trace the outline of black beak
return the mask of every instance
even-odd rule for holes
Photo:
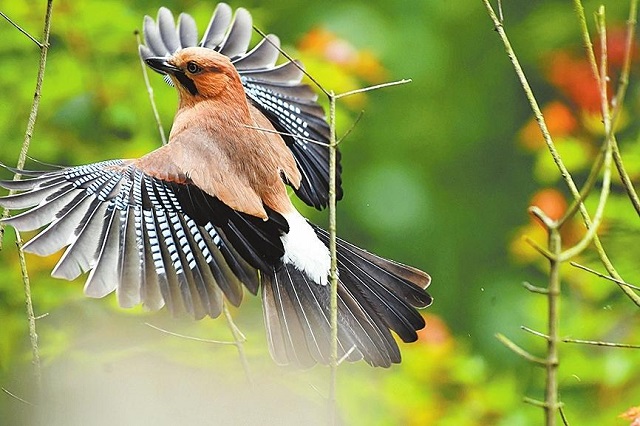
[[[156,71],[162,74],[175,74],[182,71],[180,69],[173,65],[167,62],[168,57],[150,57],[145,59],[146,64]]]

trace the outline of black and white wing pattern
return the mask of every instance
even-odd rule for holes
[[[172,14],[167,8],[160,8],[156,22],[149,16],[145,17],[143,27],[145,44],[139,47],[141,58],[169,56],[182,48],[200,46],[212,49],[229,57],[239,73],[248,99],[257,108],[270,120],[276,130],[280,131],[285,142],[292,151],[302,176],[300,188],[295,191],[298,197],[307,204],[318,209],[326,207],[328,200],[329,177],[328,158],[329,129],[323,109],[317,102],[317,95],[308,85],[301,83],[303,73],[300,69],[301,63],[287,62],[277,66],[280,42],[277,36],[270,34],[249,51],[252,32],[252,17],[246,9],[238,8],[234,16],[231,7],[224,3],[218,3],[202,39],[198,42],[197,24],[189,14],[181,13],[176,23]],[[337,198],[342,199],[339,165],[337,175]]]
[[[271,271],[277,267],[284,252],[280,236],[288,231],[288,225],[283,217],[271,210],[267,221],[235,211],[191,184],[165,181],[150,176],[125,160],[112,160],[89,165],[59,169],[49,172],[13,170],[28,178],[20,181],[0,181],[0,186],[20,193],[0,198],[0,206],[13,210],[27,210],[3,221],[19,231],[27,231],[44,228],[24,246],[24,251],[46,256],[67,247],[51,274],[55,277],[71,280],[89,271],[84,289],[86,296],[101,297],[115,291],[121,307],[131,307],[141,303],[154,311],[166,304],[172,314],[186,312],[199,319],[207,315],[215,318],[221,313],[223,296],[236,306],[242,301],[242,283],[255,295],[260,284],[258,270]]]

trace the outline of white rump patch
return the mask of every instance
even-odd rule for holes
[[[283,262],[294,265],[299,270],[304,272],[310,279],[319,284],[327,285],[331,261],[329,250],[318,238],[312,228],[307,222],[305,218],[296,211],[284,215],[289,225],[289,232],[281,237],[285,252],[283,258]]]

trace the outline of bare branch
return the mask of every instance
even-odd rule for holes
[[[236,346],[238,342],[232,341],[223,341],[207,339],[200,338],[192,336],[185,335],[173,332],[156,326],[146,322],[144,324],[149,327],[166,334],[183,339],[195,341],[203,343],[213,344],[220,345],[231,345]]]
[[[622,286],[625,286],[636,290],[640,290],[640,287],[627,283],[623,281],[610,276],[608,276],[578,263],[574,262],[570,262],[571,265],[580,269],[584,270],[604,279],[614,282]]]
[[[19,31],[27,37],[38,46],[41,50],[44,46],[44,45],[16,23],[12,20],[4,13],[0,10],[0,16],[1,16]]]
[[[2,391],[11,397],[23,403],[32,407],[35,407],[36,405],[18,396],[6,389],[7,388],[1,387],[3,388],[0,388]]]
[[[288,136],[308,142],[322,146],[329,147],[330,145],[326,143],[315,140],[314,139],[301,136],[291,133],[279,131],[273,129],[269,129],[255,126],[247,125],[242,124],[243,127],[263,132],[267,133],[278,134],[284,136]]]
[[[596,346],[609,347],[621,348],[632,349],[640,349],[640,345],[628,344],[618,343],[599,341],[586,340],[565,338],[565,339],[561,340],[566,343],[583,344]]]
[[[349,96],[366,92],[384,88],[398,85],[405,84],[412,82],[412,79],[401,79],[403,80],[394,81],[375,85],[350,91],[335,95],[335,98],[338,99]]]
[[[499,332],[495,337],[510,350],[532,363],[540,366],[544,366],[548,363],[546,360],[535,356],[531,354],[527,351],[519,346],[515,343]]]

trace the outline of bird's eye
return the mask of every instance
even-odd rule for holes
[[[199,65],[192,61],[190,63],[189,61],[186,68],[189,73],[194,74],[195,74],[201,71],[202,69]]]

